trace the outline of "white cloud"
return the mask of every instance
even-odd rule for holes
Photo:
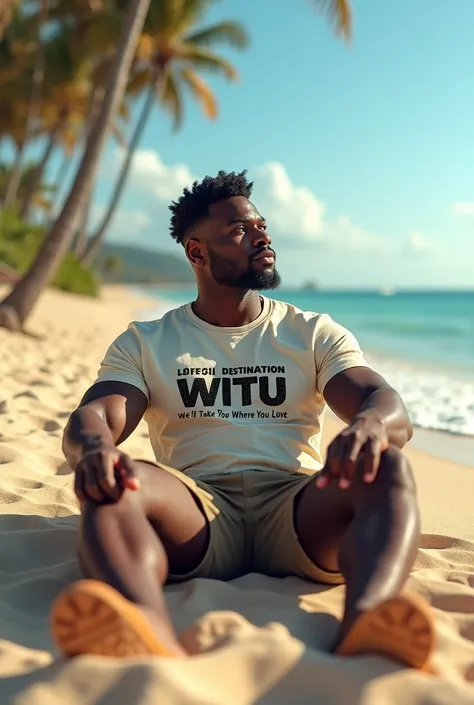
[[[255,183],[254,192],[257,206],[267,219],[270,231],[287,239],[295,246],[314,243],[339,249],[362,250],[380,248],[383,243],[381,238],[368,232],[354,224],[347,216],[340,216],[333,220],[326,219],[326,206],[309,188],[293,184],[283,164],[276,162],[269,162],[254,170],[252,176]]]
[[[277,162],[270,162],[256,169],[252,175],[255,184],[254,189],[256,205],[268,220],[270,226],[279,234],[286,236],[290,236],[296,240],[318,240],[322,238],[323,232],[325,206],[315,195],[311,190],[303,186],[295,186],[291,181],[283,165]]]
[[[460,216],[474,216],[474,202],[458,202],[454,204],[452,209],[454,214]]]
[[[156,151],[150,150],[137,150],[133,158],[129,178],[128,185],[133,184],[134,188],[138,187],[145,192],[168,204],[179,196],[185,187],[191,185],[195,178],[187,166],[183,164],[166,165]],[[124,154],[124,150],[120,149],[116,153],[117,168],[119,166]]]
[[[354,250],[380,249],[383,245],[383,239],[354,224],[347,216],[336,217],[333,221],[326,218],[326,206],[309,188],[292,182],[283,164],[276,162],[269,162],[250,171],[249,176],[255,183],[253,193],[256,205],[268,221],[270,231],[283,240],[290,242],[294,247],[311,244]],[[155,150],[137,150],[133,159],[127,187],[127,195],[135,202],[139,201],[141,210],[148,215],[149,223],[153,223],[153,230],[159,233],[167,231],[169,220],[169,203],[179,197],[185,186],[190,186],[198,176],[193,175],[188,166],[183,164],[166,165]],[[121,216],[126,214],[121,210],[120,217],[114,220],[112,234],[116,238],[116,227],[124,228]],[[118,168],[124,152],[118,149],[114,158],[114,167]]]
[[[404,249],[413,254],[420,254],[431,255],[437,252],[437,245],[431,240],[416,230],[410,233],[404,244]]]

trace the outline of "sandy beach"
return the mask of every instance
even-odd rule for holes
[[[72,475],[61,452],[61,434],[67,418],[94,377],[101,359],[110,341],[149,306],[156,309],[156,303],[116,286],[104,290],[100,300],[89,300],[55,291],[44,294],[28,326],[43,338],[27,337],[0,330],[0,704],[5,705],[203,705],[279,705],[315,703],[322,705],[421,705],[471,705],[474,701],[474,483],[472,439],[463,442],[463,453],[448,453],[457,440],[425,431],[406,450],[416,472],[423,522],[423,542],[409,585],[431,603],[437,626],[436,677],[411,671],[380,657],[342,658],[327,654],[341,615],[344,587],[326,588],[294,579],[276,580],[253,574],[228,583],[201,579],[167,589],[167,599],[175,625],[194,657],[181,662],[155,658],[122,661],[86,656],[67,662],[57,656],[48,631],[48,612],[55,595],[69,582],[80,577],[74,549],[79,508],[72,490]],[[123,447],[134,457],[152,457],[146,426],[143,422]],[[328,414],[325,429],[325,443],[335,435],[341,423]]]

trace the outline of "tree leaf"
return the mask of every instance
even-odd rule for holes
[[[238,49],[245,49],[249,43],[249,38],[246,29],[240,23],[227,21],[229,22],[221,22],[186,36],[186,43],[205,46],[214,46],[217,44],[227,44],[232,47]]]
[[[187,68],[183,68],[180,73],[183,81],[187,86],[196,100],[201,106],[205,115],[209,119],[216,119],[218,115],[218,105],[217,100],[213,92],[206,82],[197,73],[192,70]]]
[[[179,58],[189,64],[193,69],[206,70],[215,73],[224,74],[230,80],[237,80],[238,76],[237,69],[228,61],[211,51],[186,42],[179,47]]]
[[[182,125],[184,114],[184,106],[182,94],[180,90],[179,79],[172,71],[166,71],[161,81],[159,82],[158,95],[160,102],[170,114],[173,120],[173,131],[178,131]]]
[[[340,35],[348,42],[350,41],[352,33],[352,12],[350,0],[310,0],[311,4],[318,10],[327,14],[336,26],[336,33]]]

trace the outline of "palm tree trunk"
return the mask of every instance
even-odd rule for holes
[[[39,160],[26,192],[23,203],[21,207],[20,214],[21,218],[27,218],[31,205],[33,199],[43,178],[46,167],[55,147],[59,133],[62,128],[64,121],[61,117],[50,134],[43,153]]]
[[[127,10],[123,20],[122,32],[105,95],[98,117],[93,126],[77,173],[59,217],[44,240],[30,268],[0,305],[0,325],[22,328],[44,288],[52,281],[74,236],[74,224],[78,213],[82,206],[90,183],[94,178],[110,124],[116,113],[126,89],[130,68],[149,8],[150,0],[129,0]]]
[[[66,183],[68,174],[72,163],[72,156],[66,152],[64,152],[63,157],[56,175],[52,182],[54,185],[54,195],[51,208],[45,212],[44,218],[41,219],[41,225],[46,226],[51,225],[53,220],[52,216],[57,210],[60,201],[63,185]]]
[[[134,154],[138,146],[152,109],[154,105],[156,94],[156,85],[157,75],[156,80],[151,82],[140,116],[137,122],[131,139],[128,145],[126,155],[112,195],[110,199],[108,208],[103,218],[94,235],[90,238],[85,252],[81,259],[82,263],[86,265],[91,265],[100,251],[106,232],[110,223],[119,204],[127,179]]]
[[[3,200],[3,208],[7,209],[15,205],[16,195],[21,180],[22,166],[22,160],[24,148],[24,143],[17,144],[17,147],[15,157],[6,185]]]
[[[87,238],[88,232],[87,232],[94,192],[93,189],[94,184],[92,181],[87,193],[81,215],[75,243],[73,251],[76,257],[80,258],[84,255],[87,245]]]
[[[41,5],[38,17],[37,40],[31,92],[29,100],[24,137],[22,144],[17,153],[16,161],[7,186],[3,206],[7,208],[13,207],[16,203],[22,173],[24,149],[31,137],[32,136],[44,79],[44,61],[45,57],[44,48],[44,44],[41,37],[41,32],[48,16],[48,0],[41,0]]]
[[[90,134],[93,122],[97,117],[101,105],[104,98],[105,90],[103,86],[96,85],[91,91],[88,109],[87,110],[87,117],[81,130],[81,134],[78,140],[79,145],[85,144]],[[60,199],[63,186],[67,179],[68,173],[72,162],[72,158],[66,151],[54,182],[57,187],[53,210],[58,206]],[[113,63],[110,63],[110,71],[112,68]]]
[[[82,207],[82,211],[78,214],[79,224],[76,239],[72,246],[72,250],[78,258],[84,255],[87,244],[87,230],[93,198],[93,193],[94,181],[91,181]],[[104,99],[104,85],[96,84],[92,90],[87,113],[87,118],[84,124],[83,131],[85,142],[89,138],[92,128],[100,110],[100,107]]]

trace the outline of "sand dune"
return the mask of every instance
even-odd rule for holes
[[[182,662],[154,658],[120,661],[88,656],[65,662],[56,654],[48,630],[48,609],[59,590],[80,575],[74,549],[78,508],[72,489],[72,477],[61,453],[61,434],[68,415],[94,377],[100,358],[111,340],[145,304],[119,289],[110,289],[101,301],[88,301],[51,291],[43,298],[33,318],[31,329],[48,334],[44,341],[0,331],[0,704],[5,705],[187,705],[279,705],[315,703],[322,705],[422,705],[472,705],[474,699],[474,476],[472,469],[441,460],[412,449],[408,450],[417,474],[425,535],[410,585],[432,603],[437,629],[436,678],[408,670],[380,657],[338,658],[328,653],[342,609],[343,587],[325,589],[296,579],[276,580],[252,574],[226,584],[203,579],[167,589],[167,600],[177,628],[195,657]],[[124,446],[133,456],[152,456],[144,424]],[[335,433],[338,425],[329,418],[326,439]]]

